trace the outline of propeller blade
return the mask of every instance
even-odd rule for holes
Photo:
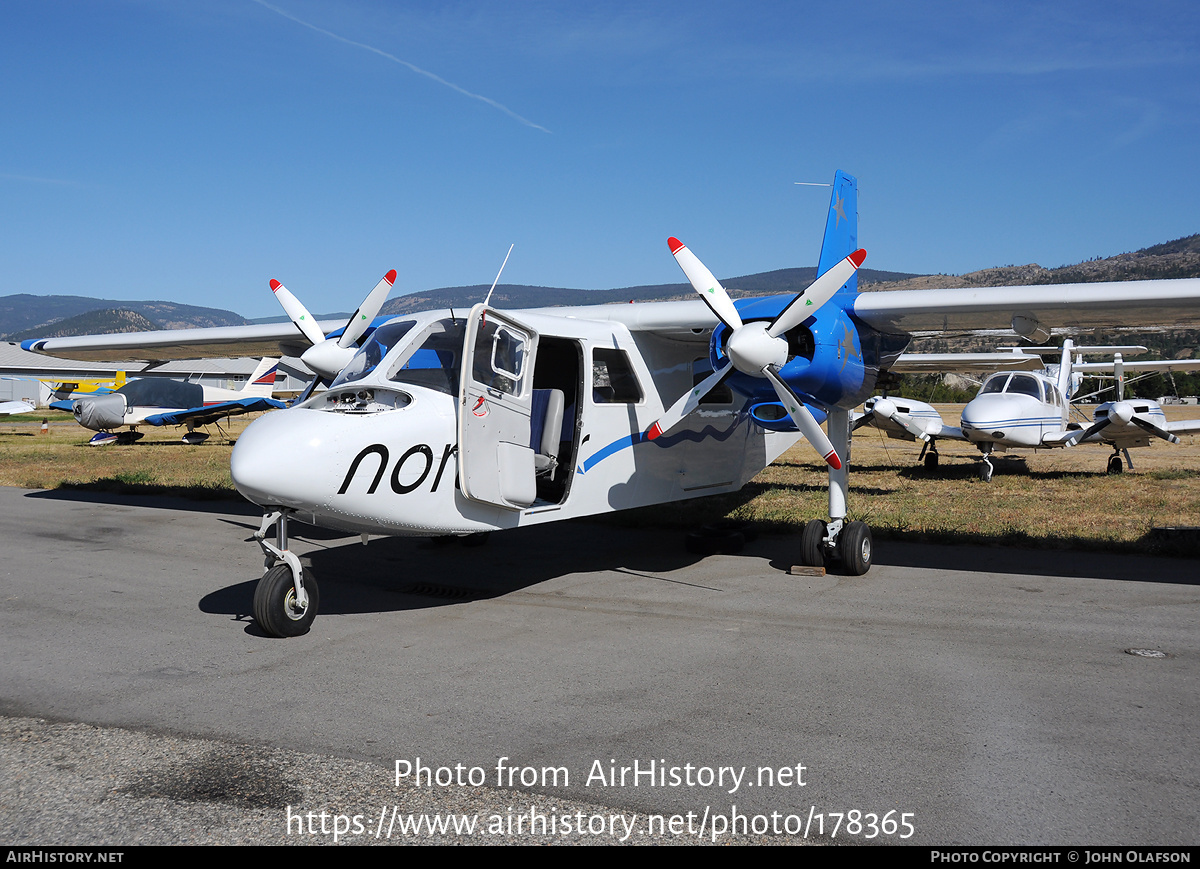
[[[1134,416],[1130,421],[1135,425],[1145,431],[1171,443],[1176,444],[1180,443],[1180,439],[1176,436],[1156,426],[1152,423],[1140,417]]]
[[[866,253],[865,249],[859,249],[846,257],[819,277],[803,291],[795,297],[768,328],[767,334],[773,337],[779,337],[800,323],[826,303],[855,272],[865,259]]]
[[[668,243],[672,253],[692,285],[720,320],[732,330],[742,327],[742,321],[726,291],[707,267],[677,238],[669,237]]]
[[[855,419],[851,426],[851,431],[856,431],[862,427],[875,424],[874,423],[875,414],[873,410],[869,410],[864,413]]]
[[[665,412],[663,416],[653,424],[646,434],[647,439],[652,440],[667,432],[693,411],[708,392],[717,386],[720,382],[733,368],[732,364],[727,361],[725,365],[720,368],[683,396]]]
[[[1110,419],[1101,419],[1085,429],[1080,430],[1074,433],[1063,441],[1064,445],[1068,447],[1072,447],[1100,432],[1110,424]]]
[[[337,343],[341,348],[348,348],[355,344],[378,314],[392,288],[398,273],[393,269],[388,272],[372,290],[351,317]]]
[[[288,316],[296,326],[313,345],[319,344],[325,340],[325,336],[303,304],[283,285],[279,281],[272,279],[270,285],[273,292]]]
[[[809,410],[796,396],[774,369],[768,366],[763,369],[763,373],[771,382],[780,400],[788,411],[797,428],[828,464],[836,470],[842,468],[842,463],[830,441]]]

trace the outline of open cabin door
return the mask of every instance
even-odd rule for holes
[[[510,317],[479,304],[469,314],[465,336],[459,395],[458,432],[458,463],[461,490],[466,498],[511,509],[524,509],[536,501],[535,452],[531,445],[532,384],[538,333]]]

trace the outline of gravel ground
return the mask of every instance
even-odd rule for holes
[[[423,788],[395,784],[394,771],[368,763],[257,746],[26,718],[0,717],[0,841],[13,846],[261,845],[334,844],[337,815],[350,832],[336,836],[337,844],[619,844],[626,827],[613,815],[633,816],[631,811],[494,788],[461,786]],[[478,817],[476,835],[400,831],[403,819],[435,813]],[[639,814],[626,844],[698,844],[696,835],[645,832],[645,816]],[[798,837],[720,836],[719,844],[798,844]],[[492,816],[499,816],[505,827],[523,813],[524,831],[485,834]],[[528,832],[530,809],[557,820],[557,830]],[[614,823],[618,833],[576,834],[579,824],[599,826]],[[386,807],[383,835],[375,834]],[[563,816],[569,816],[570,832],[563,833]]]

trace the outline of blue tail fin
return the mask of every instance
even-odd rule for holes
[[[857,178],[838,169],[835,176],[825,231],[817,269],[818,276],[823,274],[845,257],[858,249]],[[857,293],[857,274],[849,279],[838,293]]]

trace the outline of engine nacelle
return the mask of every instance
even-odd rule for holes
[[[780,372],[785,381],[802,398],[811,398],[819,405],[849,408],[860,403],[871,394],[879,374],[881,359],[891,361],[908,345],[908,335],[892,335],[874,330],[832,302],[787,333],[788,357]],[[735,301],[743,322],[773,321],[790,300],[786,297]],[[775,395],[767,379],[735,372],[728,377],[730,387],[752,399],[769,402]],[[714,330],[710,346],[710,362],[715,369],[727,362],[726,346],[731,331],[722,323]]]

